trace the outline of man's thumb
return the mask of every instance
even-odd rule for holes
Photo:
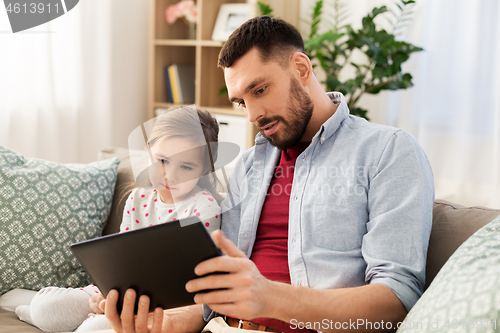
[[[217,247],[225,254],[232,257],[241,257],[246,258],[246,255],[239,249],[237,247],[232,241],[225,236],[221,230],[214,230],[211,235],[214,242]]]

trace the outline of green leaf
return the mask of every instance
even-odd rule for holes
[[[306,49],[321,47],[322,43],[326,41],[331,43],[334,44],[338,39],[344,35],[343,33],[335,33],[331,30],[329,31],[319,35],[313,39],[309,40],[304,43]]]
[[[218,97],[224,96],[224,95],[228,94],[228,91],[227,86],[225,86],[221,87],[218,91]]]
[[[319,25],[321,22],[322,10],[323,6],[323,2],[322,0],[318,0],[315,4],[311,18],[311,21],[309,39],[310,39],[314,38],[317,34],[318,33]]]
[[[350,110],[350,114],[356,116],[366,119],[368,121],[370,120],[367,115],[368,110],[359,107],[355,107],[351,109]]]
[[[270,7],[271,6],[260,1],[257,2],[258,8],[259,10],[261,15],[266,15],[270,17],[273,17],[273,13],[272,15],[273,9]]]
[[[381,6],[383,7],[375,7],[372,11],[372,19],[379,15],[388,11],[388,10],[386,6]]]
[[[381,79],[382,78],[390,76],[390,74],[386,68],[377,64],[372,71],[372,77],[375,78]]]

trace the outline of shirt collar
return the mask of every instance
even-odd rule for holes
[[[340,104],[335,113],[326,121],[322,124],[320,129],[313,138],[314,141],[316,137],[321,136],[320,142],[323,142],[336,132],[340,125],[349,115],[349,110],[345,98],[343,94],[339,92],[328,92],[327,95],[332,101],[335,104]],[[267,139],[259,132],[255,138],[255,144],[267,142]]]
[[[327,95],[332,101],[335,104],[339,104],[338,108],[334,114],[322,124],[320,129],[313,138],[313,141],[316,137],[320,137],[320,143],[322,143],[330,137],[337,131],[341,124],[349,115],[349,110],[345,98],[343,94],[339,92],[328,92]]]

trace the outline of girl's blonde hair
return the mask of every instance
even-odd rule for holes
[[[215,199],[220,202],[222,198],[216,191],[218,181],[215,175],[214,164],[218,155],[218,138],[219,128],[217,120],[211,114],[204,110],[197,109],[194,105],[171,106],[164,114],[158,116],[152,130],[147,143],[148,147],[153,147],[157,143],[171,137],[185,138],[191,140],[202,148],[202,159],[204,167],[204,174],[198,182],[198,186],[211,192]]]

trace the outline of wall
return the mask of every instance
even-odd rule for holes
[[[112,65],[111,69],[112,89],[112,135],[111,142],[112,146],[128,147],[128,136],[132,130],[143,122],[147,120],[147,74],[149,23],[149,1],[141,0],[113,0],[115,10],[112,16]]]

